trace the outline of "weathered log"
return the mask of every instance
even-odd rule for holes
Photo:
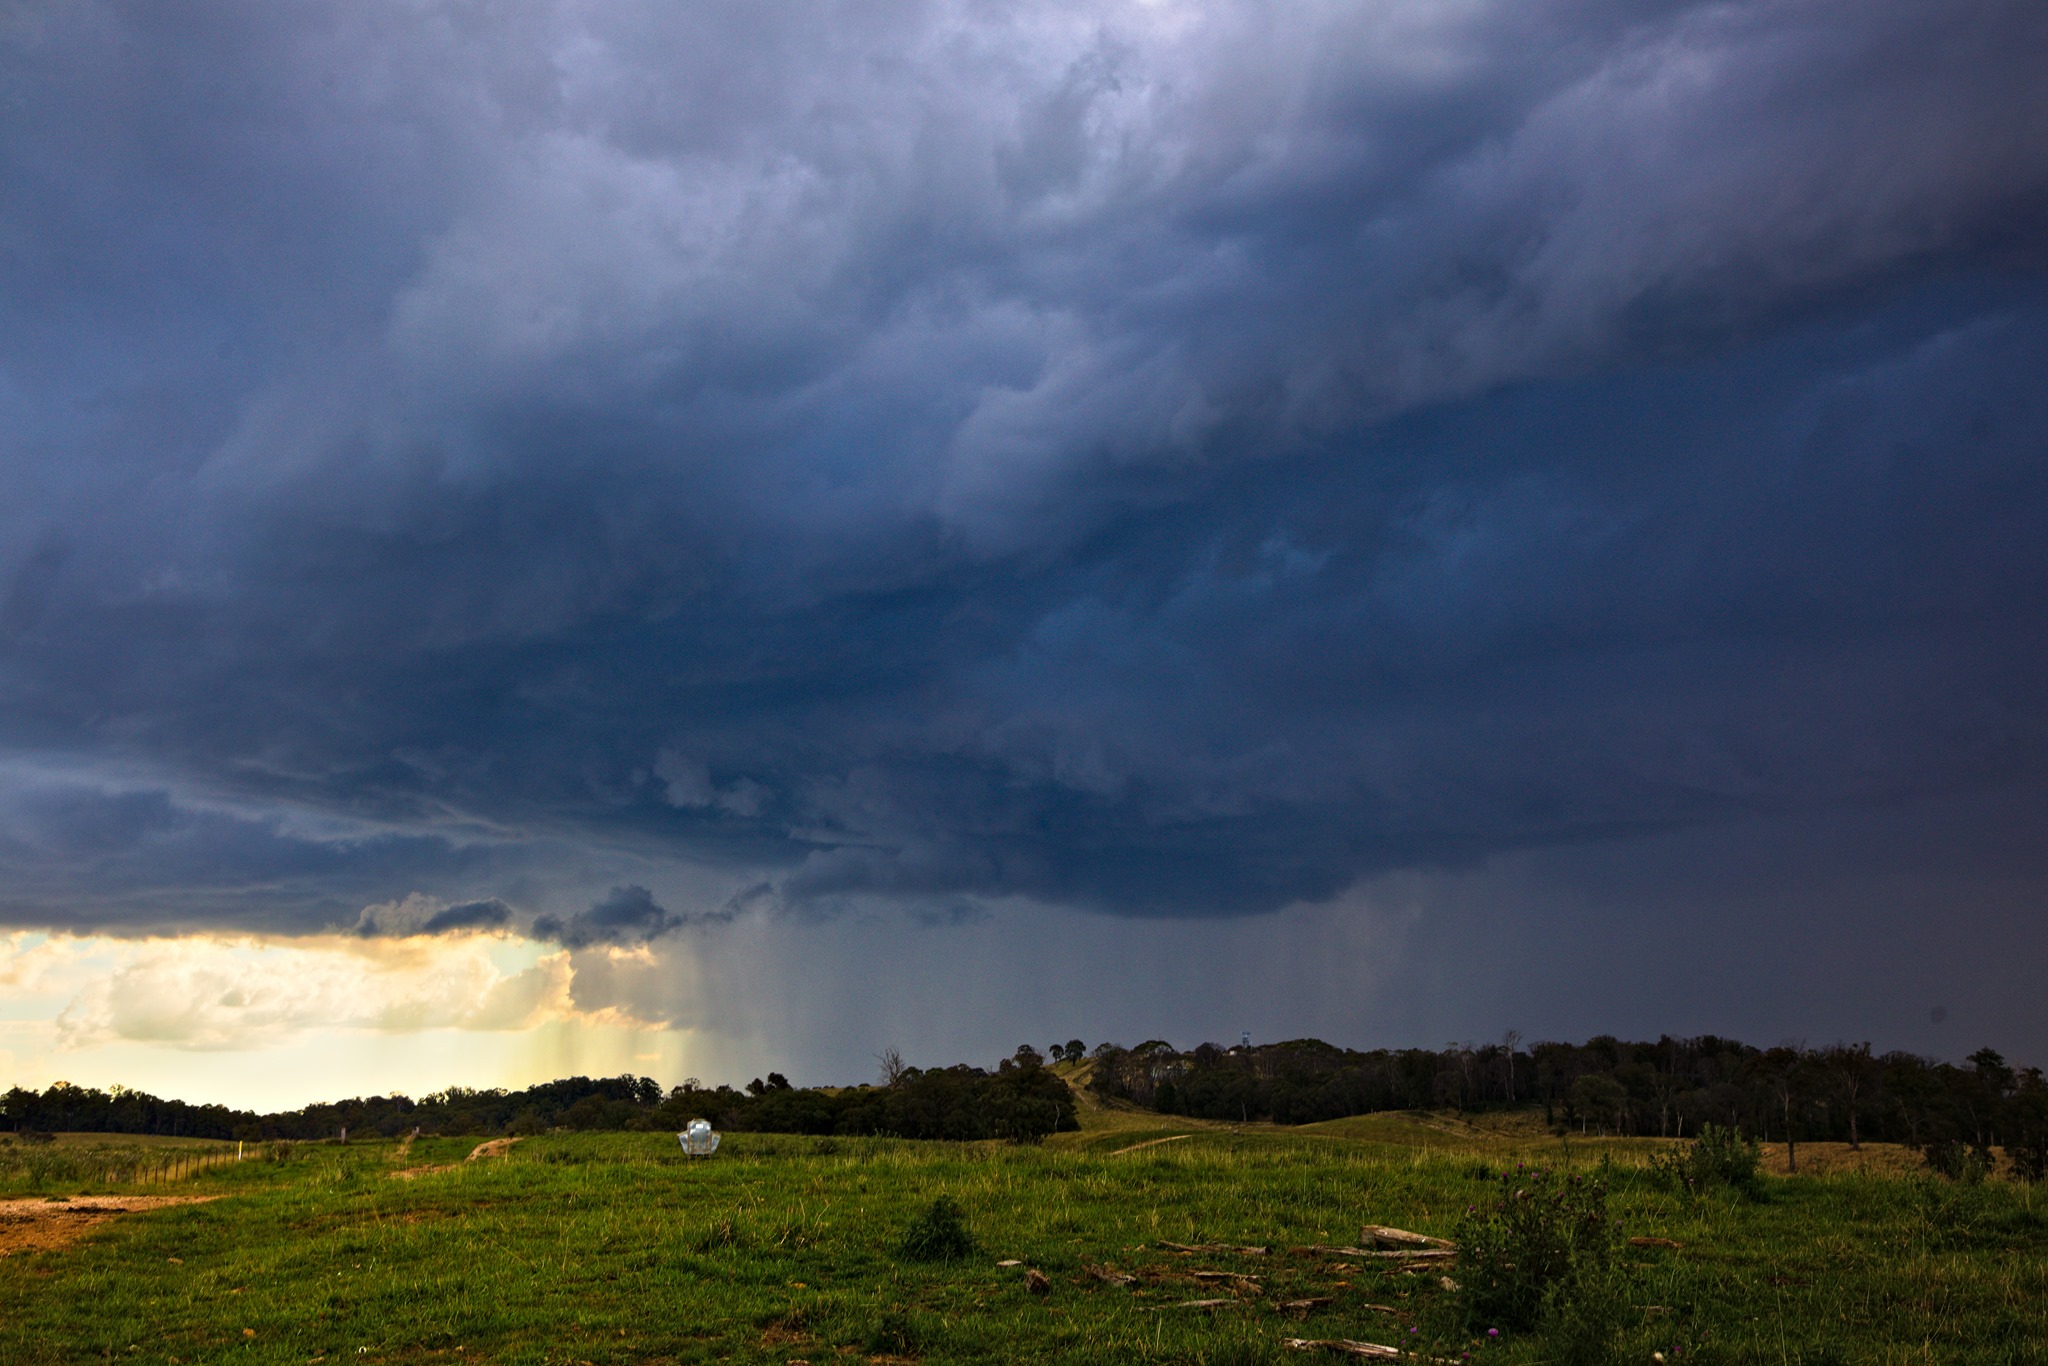
[[[1156,1245],[1162,1248],[1184,1253],[1226,1253],[1250,1256],[1264,1256],[1270,1251],[1267,1246],[1247,1246],[1216,1243],[1191,1245],[1161,1240]]]
[[[1406,1354],[1399,1349],[1389,1346],[1345,1339],[1321,1340],[1286,1338],[1281,1343],[1287,1350],[1302,1351],[1330,1351],[1355,1356],[1382,1359],[1397,1359]]]
[[[1397,1248],[1426,1247],[1430,1248],[1453,1249],[1455,1245],[1449,1240],[1429,1235],[1425,1235],[1387,1226],[1366,1225],[1361,1228],[1360,1243],[1370,1246]]]
[[[1325,1245],[1305,1245],[1288,1249],[1294,1255],[1328,1256],[1363,1259],[1417,1261],[1450,1259],[1456,1256],[1455,1248],[1411,1248],[1403,1250],[1387,1250]]]

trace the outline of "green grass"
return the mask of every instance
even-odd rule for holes
[[[147,1188],[228,1198],[122,1217],[63,1249],[0,1258],[0,1361],[558,1363],[948,1361],[1328,1362],[1281,1350],[1283,1336],[1416,1342],[1441,1329],[1448,1301],[1437,1277],[1286,1253],[1291,1244],[1352,1242],[1365,1221],[1448,1235],[1467,1205],[1489,1194],[1491,1170],[1561,1148],[1533,1130],[1459,1132],[1455,1122],[1384,1116],[1299,1131],[1162,1122],[1163,1117],[1091,1113],[1085,1131],[1036,1148],[729,1135],[716,1158],[688,1163],[669,1134],[552,1135],[525,1140],[501,1160],[462,1163],[474,1140],[419,1140],[401,1160],[390,1145],[300,1146],[284,1161],[250,1161]],[[1921,1178],[1844,1175],[1767,1180],[1762,1202],[1720,1196],[1689,1203],[1651,1186],[1626,1145],[1573,1140],[1572,1162],[1619,1151],[1613,1205],[1629,1233],[1678,1238],[1684,1249],[1633,1249],[1625,1360],[1793,1363],[2048,1363],[2048,1211],[2035,1191],[2002,1183],[1959,1189]],[[939,1194],[958,1200],[981,1251],[964,1262],[903,1262],[895,1251],[913,1216]],[[1437,1353],[1509,1364],[1558,1360],[1556,1345],[1538,1335],[1479,1346],[1438,1337]],[[1271,1244],[1266,1257],[1170,1253],[1159,1241]],[[1007,1258],[1047,1273],[1053,1293],[1037,1299]],[[1277,1302],[1317,1295],[1332,1303],[1303,1316],[1279,1312]],[[1195,1270],[1248,1273],[1258,1288],[1194,1279]],[[1216,1311],[1158,1308],[1201,1297],[1235,1301]],[[1102,1265],[1140,1278],[1122,1287],[1086,1275]],[[1118,1155],[1112,1150],[1177,1133],[1190,1138]],[[395,1180],[393,1169],[444,1163],[451,1169]],[[23,1182],[0,1159],[0,1186]]]

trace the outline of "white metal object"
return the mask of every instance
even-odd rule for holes
[[[700,1118],[691,1120],[678,1138],[685,1153],[692,1157],[705,1157],[715,1152],[719,1144],[721,1135],[713,1131],[708,1121]]]

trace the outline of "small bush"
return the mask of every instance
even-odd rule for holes
[[[2048,1178],[2048,1138],[2035,1136],[2023,1143],[2007,1144],[2006,1152],[2012,1175],[2018,1180],[2029,1183],[2038,1183]]]
[[[899,1254],[905,1258],[920,1261],[955,1260],[970,1256],[975,1250],[975,1241],[964,1225],[964,1211],[950,1196],[940,1196],[935,1199],[913,1219],[899,1246]]]
[[[1462,1315],[1468,1328],[1532,1329],[1548,1320],[1581,1326],[1580,1337],[1605,1331],[1617,1310],[1607,1302],[1626,1303],[1620,1292],[1616,1251],[1621,1238],[1606,1210],[1607,1188],[1603,1181],[1528,1169],[1502,1174],[1496,1201],[1468,1209],[1454,1236]]]
[[[1756,1193],[1760,1160],[1760,1144],[1743,1136],[1739,1129],[1705,1124],[1692,1144],[1670,1153],[1653,1157],[1651,1164],[1652,1175],[1666,1185],[1687,1194],[1698,1195],[1717,1187],[1728,1187],[1750,1194]]]
[[[1987,1147],[1974,1146],[1952,1138],[1929,1143],[1923,1147],[1923,1157],[1928,1170],[1953,1181],[1967,1185],[1978,1185],[1989,1175],[1993,1165],[1992,1155]]]

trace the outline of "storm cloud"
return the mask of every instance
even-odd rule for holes
[[[688,923],[691,918],[675,915],[659,904],[648,889],[638,886],[614,887],[609,894],[588,908],[566,919],[546,914],[536,919],[532,928],[535,937],[559,943],[573,950],[603,944],[644,944]]]
[[[1234,916],[1335,897],[1362,879],[1604,841],[2038,784],[2048,771],[2048,97],[2048,11],[2030,0],[1715,3],[1621,0],[1266,6],[1153,4],[821,6],[798,21],[759,6],[75,5],[0,10],[0,739],[13,763],[0,806],[1,915],[40,924],[248,923],[434,933],[360,910],[420,893],[479,928],[531,914],[566,947],[652,938],[688,917],[1014,898],[1127,915]],[[650,859],[710,871],[701,906],[629,880]],[[576,876],[535,870],[578,848]]]

